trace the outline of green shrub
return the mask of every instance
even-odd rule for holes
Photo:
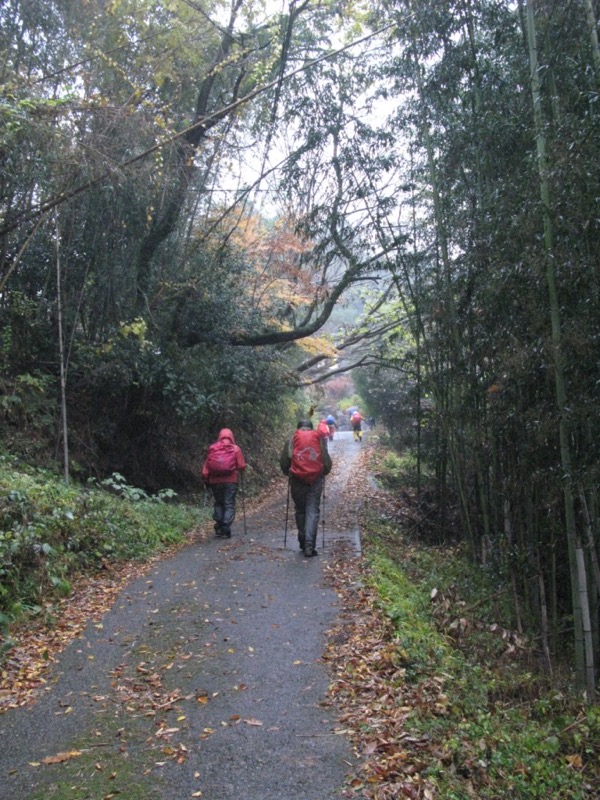
[[[181,541],[185,533],[199,521],[201,512],[186,505],[164,502],[175,494],[167,490],[154,497],[126,485],[119,475],[107,481],[114,495],[99,487],[64,484],[53,472],[16,465],[14,461],[5,456],[0,459],[0,612],[8,620],[24,608],[35,609],[45,598],[69,593],[74,575],[101,567],[108,561],[146,558],[167,545]]]
[[[389,449],[379,466],[378,479],[386,486],[393,488],[401,486],[408,487],[416,485],[418,476],[417,469],[417,462],[413,453],[407,452],[399,454]],[[420,468],[422,481],[427,475],[427,469],[425,464],[421,463]]]

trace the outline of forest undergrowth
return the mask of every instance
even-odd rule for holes
[[[364,557],[359,564],[341,555],[328,569],[329,578],[344,601],[345,615],[332,633],[327,656],[332,672],[331,697],[342,712],[342,723],[361,758],[362,767],[350,784],[360,798],[395,800],[402,797],[450,800],[518,798],[522,800],[543,797],[576,800],[600,797],[600,707],[585,705],[569,685],[569,675],[557,668],[552,678],[543,674],[537,644],[507,626],[509,592],[499,585],[497,576],[472,565],[456,545],[430,546],[417,539],[415,522],[426,510],[417,507],[413,490],[392,491],[364,485],[365,501],[360,521]],[[363,453],[363,474],[385,475],[384,451],[370,448]]]

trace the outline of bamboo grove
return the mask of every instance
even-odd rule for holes
[[[577,685],[593,698],[599,649],[598,458],[600,171],[598,3],[593,0],[397,0],[393,2],[296,2],[271,10],[252,0],[161,0],[54,0],[45,4],[8,0],[0,5],[0,346],[4,442],[16,446],[23,426],[37,431],[30,448],[52,440],[66,448],[66,430],[82,474],[118,470],[149,488],[193,483],[194,453],[213,427],[234,418],[257,445],[285,419],[297,389],[354,367],[362,395],[397,440],[416,449],[424,479],[434,483],[439,521],[455,503],[460,513],[460,534],[471,557],[513,588],[515,625],[535,635],[546,670],[552,671],[556,654],[571,650]],[[364,313],[339,316],[349,297]]]
[[[415,3],[388,76],[408,97],[396,113],[397,126],[410,131],[405,173],[410,175],[404,201],[410,241],[391,266],[411,341],[389,345],[398,368],[411,371],[413,391],[405,398],[428,437],[442,506],[449,488],[460,506],[463,536],[472,556],[501,574],[514,588],[516,625],[528,627],[533,619],[541,655],[549,672],[561,638],[573,635],[577,682],[593,698],[598,645],[597,487],[598,483],[596,349],[599,269],[597,264],[598,172],[594,165],[597,142],[598,56],[595,10],[590,2],[562,6],[531,1],[526,4],[456,3],[451,21],[439,5],[420,10]],[[381,375],[372,371],[367,382],[377,393]]]

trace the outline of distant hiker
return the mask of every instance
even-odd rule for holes
[[[324,477],[331,471],[332,463],[325,441],[313,427],[311,420],[301,420],[298,425],[293,437],[286,442],[280,457],[280,466],[284,474],[289,477],[291,495],[295,506],[295,517],[298,533],[298,542],[306,557],[316,556],[318,554],[315,548],[320,514],[320,506],[324,483]]]
[[[338,427],[335,419],[333,415],[329,414],[326,418],[325,421],[328,426],[329,440],[333,440],[335,429]]]
[[[355,441],[362,441],[362,428],[361,424],[364,418],[357,409],[351,414],[350,420],[353,432],[353,436]]]
[[[246,463],[240,447],[236,443],[231,429],[224,428],[219,432],[217,441],[209,446],[205,462],[202,469],[202,478],[206,486],[211,488],[214,500],[213,513],[215,535],[226,538],[231,538],[231,527],[235,517],[235,507],[238,484],[238,473],[246,469]]]
[[[328,425],[325,419],[322,419],[319,423],[317,427],[317,431],[322,439],[327,440],[330,435],[330,430]]]

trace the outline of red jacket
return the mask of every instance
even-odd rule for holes
[[[233,433],[230,429],[224,428],[218,433],[217,441],[228,440],[234,445],[236,450],[237,470],[233,475],[215,475],[211,476],[207,464],[207,460],[205,460],[202,470],[202,480],[206,483],[214,484],[227,483],[238,483],[238,471],[246,469],[246,463],[240,447],[236,445]]]
[[[322,438],[328,438],[330,432],[329,427],[325,420],[321,420],[318,425],[316,430]]]

